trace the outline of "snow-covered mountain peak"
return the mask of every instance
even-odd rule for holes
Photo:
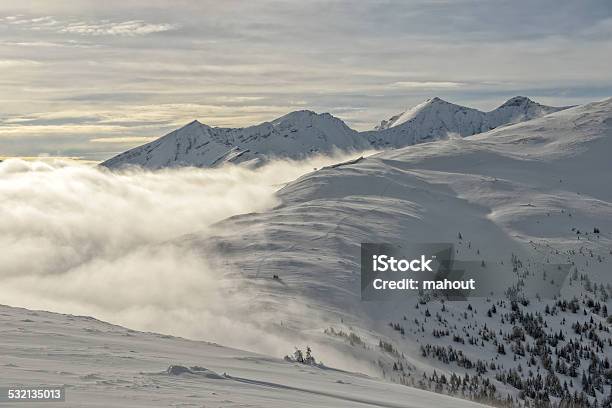
[[[280,117],[270,122],[274,126],[302,127],[319,126],[327,126],[325,125],[338,126],[344,128],[348,128],[344,122],[328,113],[322,113],[320,114],[310,110],[297,110],[299,111],[294,111]]]
[[[183,140],[202,141],[209,140],[211,136],[211,127],[198,121],[199,120],[193,120],[185,125],[173,131],[159,139],[153,142],[167,142],[170,140]]]
[[[170,133],[175,133],[173,132],[184,134],[188,134],[192,132],[198,132],[201,130],[207,129],[211,129],[211,127],[198,121],[199,120],[194,120],[190,122]]]
[[[375,127],[375,130],[380,131],[386,130],[412,121],[419,116],[434,116],[444,114],[443,112],[452,112],[462,110],[472,110],[468,108],[448,102],[438,97],[433,97],[403,112],[393,116],[387,120],[383,120],[380,124]]]
[[[223,151],[227,150],[227,141],[218,135],[216,130],[207,125],[203,124],[197,120],[193,120],[187,124],[169,133],[154,141],[127,151],[120,154],[102,163],[101,165],[110,168],[116,168],[131,165],[135,165],[155,169],[165,167],[185,166],[192,165],[191,159],[185,156],[191,149],[205,146],[214,147],[216,151]]]
[[[243,128],[210,127],[195,120],[153,142],[130,150],[102,163],[106,167],[119,167],[127,165],[137,165],[149,168],[184,166],[210,167],[229,163],[259,163],[267,160],[271,157],[300,158],[319,153],[328,153],[338,149],[352,151],[373,148],[396,148],[434,140],[447,138],[450,134],[464,137],[487,131],[500,126],[529,120],[563,109],[541,105],[525,97],[516,96],[489,113],[459,105],[434,97],[384,121],[372,132],[358,132],[350,128],[340,119],[328,113],[319,113],[309,110],[300,110],[289,113],[271,121]]]
[[[406,110],[403,114],[410,112],[415,114],[420,113],[426,112],[431,110],[450,109],[461,109],[459,108],[470,109],[447,101],[438,97],[434,97],[429,99],[428,99],[412,108]],[[394,126],[400,125],[399,121],[395,123],[394,122]]]
[[[524,96],[518,96],[511,98],[499,107],[492,111],[486,112],[448,102],[438,97],[431,98],[401,113],[383,121],[368,135],[372,144],[377,147],[400,147],[445,138],[452,134],[464,137],[484,132],[503,125],[516,123],[540,117],[566,108],[551,107],[539,104]]]
[[[350,128],[341,120],[328,113],[319,114],[309,110],[302,110],[289,113],[274,120],[245,128],[233,128],[211,127],[196,120],[152,142],[125,152],[101,164],[112,169],[128,165],[136,165],[153,169],[180,166],[213,167],[228,163],[261,163],[272,157],[278,157],[298,159],[315,153],[330,153],[337,149],[346,151],[357,150],[364,150],[370,147],[368,141],[356,131]]]
[[[530,104],[538,104],[529,98],[522,96],[516,96],[509,99],[499,107],[509,107],[516,106],[516,107],[525,105]]]
[[[425,105],[448,104],[453,105],[453,104],[436,96],[425,101],[424,103]]]
[[[540,104],[524,96],[516,96],[508,100],[503,104],[497,108],[491,111],[486,113],[486,118],[491,129],[502,125],[506,125],[525,121],[540,117],[569,107],[553,107]]]
[[[297,121],[307,119],[311,117],[320,115],[315,112],[310,110],[296,110],[298,111],[293,111],[282,116],[270,122],[275,123],[285,121]]]

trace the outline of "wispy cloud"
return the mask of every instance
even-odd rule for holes
[[[54,17],[50,16],[34,17],[35,18],[27,17],[20,15],[13,15],[11,16],[0,17],[0,21],[4,22],[4,23],[16,26],[22,26],[34,29],[40,29],[44,27],[50,27],[60,24]]]
[[[14,67],[21,66],[28,66],[37,65],[41,63],[39,62],[34,60],[28,59],[0,59],[0,68]]]
[[[71,23],[64,26],[58,31],[62,32],[96,36],[103,35],[135,36],[167,31],[176,29],[176,25],[170,24],[158,24],[148,23],[141,20],[131,20],[133,21],[115,22],[83,22]]]
[[[90,142],[95,143],[145,143],[156,139],[158,137],[134,136],[129,137],[106,137],[90,139]]]
[[[400,81],[392,84],[391,86],[396,87],[407,89],[451,89],[458,88],[467,84],[458,82],[438,81]]]
[[[0,22],[25,29],[36,31],[47,30],[62,33],[96,36],[108,35],[113,36],[138,36],[173,30],[179,27],[175,24],[163,23],[153,23],[140,20],[119,21],[107,20],[76,21],[72,20],[64,20],[58,19],[52,16],[46,16],[30,18],[18,15],[16,16],[8,16],[0,18]]]

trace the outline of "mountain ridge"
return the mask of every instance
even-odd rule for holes
[[[496,108],[490,111],[483,111],[465,106],[456,104],[445,100],[436,96],[425,101],[401,113],[397,114],[375,126],[373,130],[381,131],[399,125],[398,120],[407,113],[424,109],[436,104],[444,104],[465,110],[476,111],[490,115],[511,107],[532,108],[541,108],[546,114],[571,107],[571,106],[558,107],[546,106],[534,101],[527,97],[523,96],[516,96],[507,100]]]
[[[404,146],[446,138],[450,134],[456,134],[461,137],[465,137],[484,132],[503,126],[526,121],[565,109],[570,107],[554,107],[542,105],[524,96],[516,96],[509,99],[497,108],[487,112],[448,102],[438,97],[431,98],[416,106],[381,122],[374,130],[366,133],[372,145],[378,148],[399,148]]]
[[[349,127],[345,122],[329,113],[317,113],[311,110],[301,110],[290,112],[278,118],[243,128],[212,127],[195,120],[151,142],[119,154],[101,163],[103,167],[114,168],[135,165],[150,169],[185,166],[206,167],[216,167],[227,163],[257,165],[274,158],[301,159],[314,154],[330,154],[337,150],[346,151],[361,151],[373,148],[378,149],[396,148],[445,138],[454,133],[462,137],[484,132],[500,126],[532,119],[567,108],[544,106],[525,97],[517,96],[510,99],[492,111],[486,112],[448,102],[436,96],[402,113],[381,122],[377,130],[360,132]]]

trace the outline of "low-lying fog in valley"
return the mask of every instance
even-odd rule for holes
[[[0,304],[66,313],[87,315],[135,329],[153,331],[197,339],[221,342],[226,345],[278,355],[278,346],[291,353],[293,344],[277,344],[278,339],[257,329],[253,316],[244,317],[237,310],[238,305],[248,300],[235,293],[231,299],[220,291],[224,271],[213,270],[208,262],[216,255],[197,253],[168,241],[186,234],[197,232],[205,236],[214,233],[214,223],[234,215],[265,210],[276,205],[275,192],[286,183],[318,168],[361,155],[344,153],[332,156],[321,156],[302,161],[277,160],[255,169],[232,165],[215,169],[179,168],[152,172],[135,169],[113,172],[104,168],[57,161],[53,162],[10,160],[0,163],[0,254],[4,261],[0,270]]]

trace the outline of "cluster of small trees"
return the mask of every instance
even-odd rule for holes
[[[467,372],[463,376],[453,373],[448,377],[444,374],[439,375],[434,369],[433,375],[429,376],[423,373],[423,376],[416,385],[421,388],[432,391],[456,396],[493,406],[502,407],[510,407],[514,406],[516,401],[511,395],[507,394],[505,398],[497,391],[497,389],[490,379],[479,375],[470,376]]]
[[[292,356],[287,355],[284,358],[286,361],[295,362],[302,364],[309,365],[317,365],[316,360],[312,354],[312,349],[307,345],[305,354],[300,348],[296,348]]]

